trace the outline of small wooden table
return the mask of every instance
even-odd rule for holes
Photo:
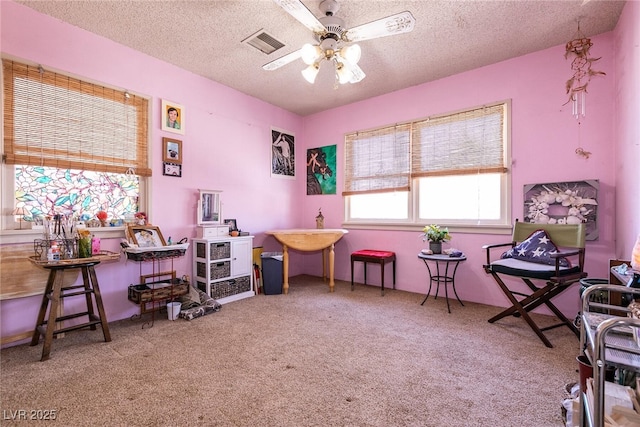
[[[92,258],[77,259],[46,263],[37,263],[42,267],[49,270],[49,274],[35,328],[32,335],[31,346],[37,345],[42,334],[44,341],[41,362],[49,359],[53,337],[59,334],[88,327],[92,330],[96,330],[96,325],[101,325],[105,341],[110,343],[111,337],[94,267],[100,263],[100,259]],[[65,315],[60,311],[63,298],[84,295],[86,300],[86,311]],[[83,279],[83,285],[63,287],[63,278],[65,270],[80,269]],[[56,328],[56,323],[84,316],[88,317],[86,322],[72,326]],[[93,304],[92,293],[95,298],[95,310]],[[49,314],[45,321],[47,309],[49,307]]]
[[[273,235],[283,246],[283,293],[287,295],[289,286],[288,279],[288,248],[301,251],[323,251],[323,276],[325,276],[325,250],[329,248],[329,288],[330,292],[334,292],[334,246],[337,241],[341,239],[343,235],[348,233],[348,230],[340,229],[291,229],[287,230],[276,230],[268,231],[264,234]]]
[[[440,283],[443,283],[445,288],[445,294],[448,311],[451,314],[447,288],[447,284],[451,283],[456,298],[463,307],[464,305],[458,296],[455,287],[455,274],[458,267],[459,263],[466,260],[466,256],[462,255],[457,257],[453,257],[445,254],[429,254],[419,253],[418,257],[424,261],[429,273],[429,289],[421,305],[425,303],[431,291],[433,281],[437,285],[435,297],[433,298],[437,299]],[[433,273],[429,264],[429,262],[435,262],[435,274]],[[441,264],[444,268],[444,272],[441,272]],[[451,272],[450,271],[451,265],[453,268]]]

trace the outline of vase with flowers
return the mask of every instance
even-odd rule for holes
[[[450,235],[447,227],[443,228],[438,225],[433,224],[423,227],[423,241],[429,241],[429,248],[433,254],[438,254],[442,253],[442,243],[447,241],[451,239],[451,235]]]

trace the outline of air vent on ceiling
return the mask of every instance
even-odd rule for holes
[[[255,48],[268,55],[281,48],[285,46],[285,45],[263,30],[261,30],[246,38],[243,42]]]

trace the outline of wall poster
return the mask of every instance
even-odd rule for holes
[[[271,127],[271,149],[272,153],[271,160],[271,176],[295,179],[295,136],[293,133]]]
[[[335,174],[336,168],[336,145],[321,147],[307,150],[307,159],[306,163],[307,173],[307,195],[336,194],[336,178]]]

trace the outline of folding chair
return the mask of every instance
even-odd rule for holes
[[[488,320],[490,324],[510,315],[523,318],[547,347],[554,347],[542,332],[565,325],[579,337],[579,330],[550,300],[587,275],[583,270],[585,250],[585,224],[562,225],[558,224],[541,224],[516,222],[513,229],[512,239],[510,243],[495,244],[482,246],[486,251],[486,263],[483,267],[486,273],[491,274],[511,303],[510,307]],[[542,328],[538,327],[529,314],[532,310],[544,304],[559,318],[560,323]],[[522,292],[510,289],[503,279],[507,276],[520,278],[531,291]],[[495,248],[500,248],[504,251],[506,247],[510,248],[497,260]],[[537,286],[534,282],[543,282]]]

